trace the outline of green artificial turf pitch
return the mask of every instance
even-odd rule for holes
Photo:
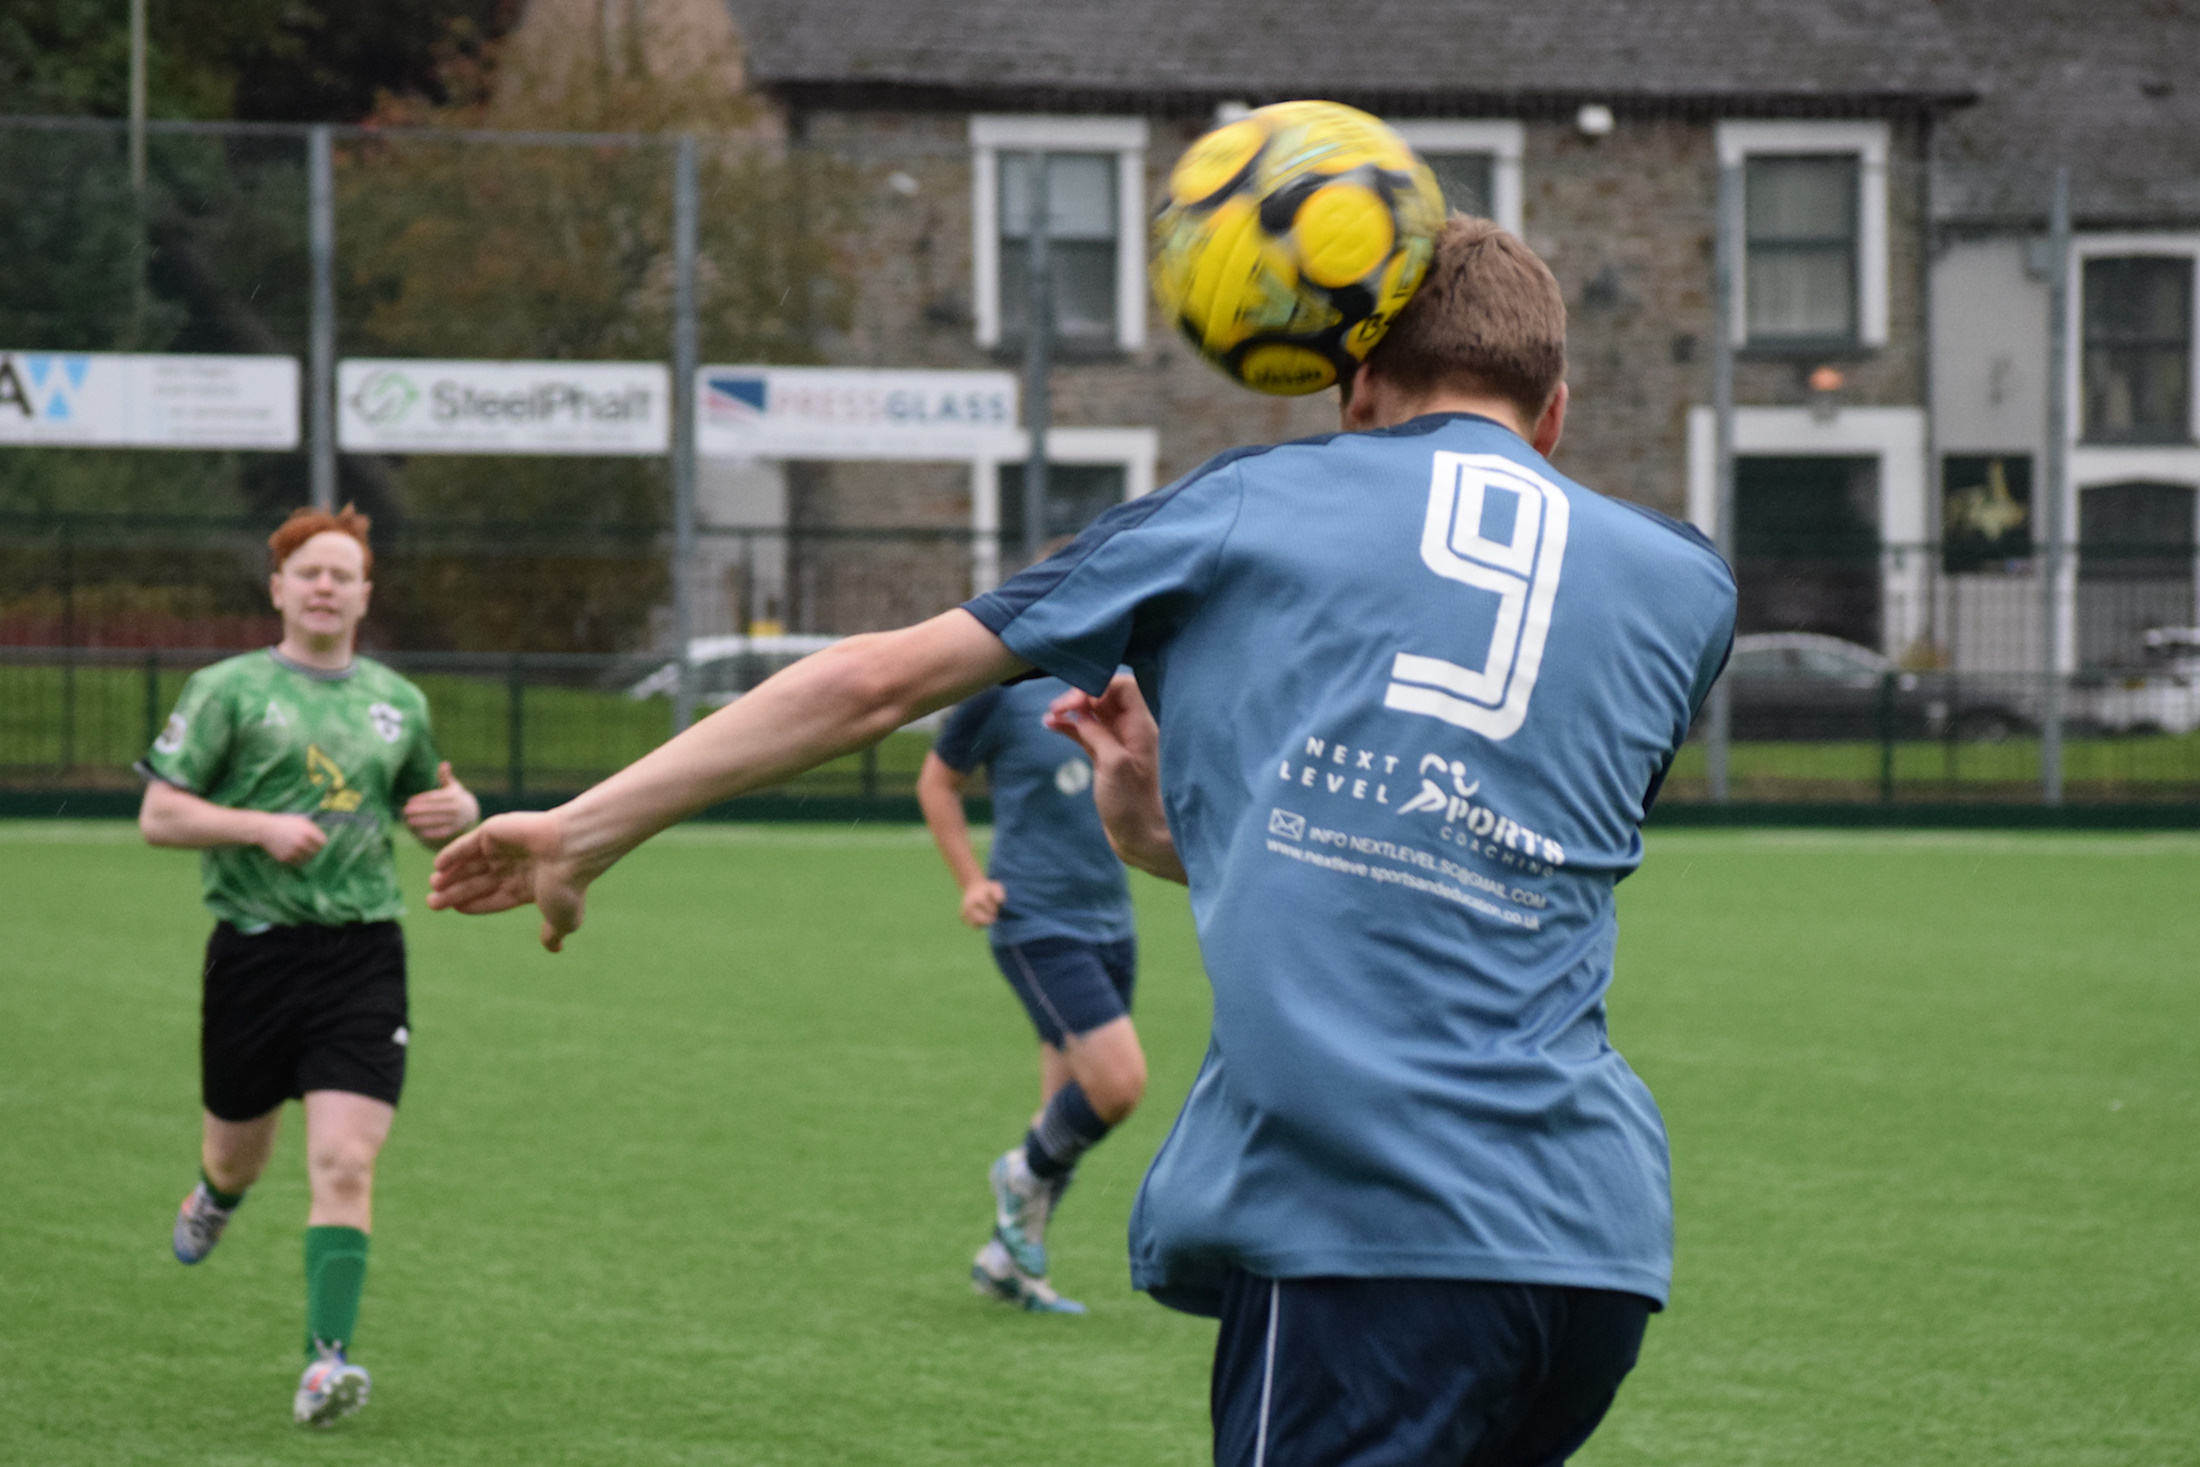
[[[533,916],[411,918],[416,1043],[407,1102],[383,1164],[359,1357],[376,1372],[373,1404],[331,1432],[303,1434],[286,1421],[299,1358],[303,1185],[294,1116],[271,1173],[210,1261],[185,1270],[166,1251],[171,1210],[191,1179],[196,1134],[194,961],[204,930],[189,856],[142,849],[127,826],[0,825],[0,881],[11,917],[0,972],[0,1460],[30,1464],[1195,1464],[1205,1459],[1204,1374],[1213,1326],[1164,1311],[1128,1291],[1121,1238],[1132,1191],[1204,1048],[1207,1005],[1181,891],[1140,883],[1145,959],[1139,1014],[1155,1077],[1146,1109],[1090,1160],[1054,1231],[1057,1281],[1093,1307],[1088,1319],[1028,1317],[971,1296],[963,1272],[986,1224],[985,1163],[1017,1134],[1034,1094],[1029,1035],[917,830],[691,828],[640,851],[593,893],[589,925],[560,958],[533,946]],[[2200,972],[2200,839],[2147,837],[1669,833],[1626,887],[1612,1035],[1658,1093],[1675,1143],[1679,1246],[1675,1299],[1584,1464],[2164,1464],[2189,1462],[2200,1433]]]

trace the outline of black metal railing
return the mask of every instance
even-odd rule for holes
[[[439,751],[460,779],[499,808],[551,804],[630,763],[668,737],[672,702],[661,690],[666,659],[622,655],[542,654],[390,653],[381,659],[419,684],[431,703]],[[109,808],[138,789],[133,764],[144,756],[192,673],[236,652],[218,650],[0,647],[0,796],[25,809],[45,807],[31,796],[68,794],[83,808]],[[837,811],[855,801],[884,813],[905,808],[932,734],[922,728],[891,734],[879,744],[811,771],[775,792],[773,808],[799,814],[802,801]],[[706,667],[705,702],[724,701],[793,658],[785,654],[749,654]]]
[[[1746,805],[2025,805],[2039,802],[2043,681],[2035,675],[1884,671],[1850,679],[1738,678],[1728,772],[1731,798]],[[389,653],[382,659],[420,684],[434,711],[437,744],[463,781],[499,807],[551,804],[624,766],[667,738],[672,724],[664,658],[638,655]],[[210,650],[0,647],[0,792],[18,806],[31,796],[101,797],[105,807],[135,794],[133,763],[144,755],[191,673],[231,653]],[[2079,805],[2200,806],[2200,691],[2173,677],[2085,675],[2064,680],[2065,799]],[[812,810],[910,816],[914,779],[932,735],[917,727],[799,777],[755,810],[800,814],[784,801],[824,801]],[[790,654],[748,654],[704,666],[705,701],[724,701],[793,659]],[[1700,736],[1683,748],[1664,789],[1663,804],[1678,807],[1707,799],[1705,748]]]

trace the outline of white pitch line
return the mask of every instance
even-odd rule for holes
[[[648,844],[687,847],[744,846],[814,849],[892,849],[929,847],[929,833],[923,825],[844,825],[725,822],[698,822],[676,826],[653,838]],[[134,820],[0,820],[0,846],[106,846],[142,844],[142,837]],[[974,825],[971,834],[980,850],[990,844],[991,827]]]
[[[652,838],[651,844],[690,846],[746,845],[816,848],[873,848],[926,847],[932,843],[928,830],[921,824],[900,825],[866,824],[835,825],[758,822],[693,822],[676,826]],[[990,827],[973,827],[972,836],[980,841],[990,837]]]
[[[73,821],[65,820],[0,820],[0,845],[118,845],[143,844],[143,838],[134,819]]]
[[[1726,850],[1820,852],[1950,852],[2044,856],[2074,855],[2148,857],[2200,855],[2200,832],[2178,831],[2153,832],[2103,831],[2099,834],[2066,830],[2028,831],[1936,829],[1929,830],[1717,829],[1678,829],[1646,833],[1647,853]]]
[[[2141,857],[2200,855],[2200,832],[2056,831],[1741,829],[1682,828],[1650,831],[1645,838],[1649,854],[1715,850],[1865,852],[1939,851],[2042,856],[2079,855]],[[782,824],[763,822],[696,822],[675,826],[650,843],[677,846],[760,846],[830,849],[926,847],[931,838],[923,825]],[[135,845],[143,841],[134,820],[0,820],[0,845]],[[973,827],[972,836],[981,846],[991,839],[989,826]]]

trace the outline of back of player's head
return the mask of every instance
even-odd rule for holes
[[[1517,407],[1527,423],[1534,424],[1565,377],[1567,316],[1562,293],[1549,268],[1524,243],[1489,220],[1453,213],[1439,232],[1431,265],[1420,288],[1367,358],[1370,370],[1416,395],[1445,388],[1500,398]]]
[[[297,508],[269,538],[268,543],[273,568],[279,570],[292,554],[315,536],[327,532],[335,532],[349,536],[358,542],[363,552],[363,574],[371,576],[373,565],[373,553],[369,538],[371,518],[358,512],[353,504],[346,504],[341,510],[332,512],[312,507]]]

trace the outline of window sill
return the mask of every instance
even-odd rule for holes
[[[2113,449],[2155,450],[2162,449],[2191,449],[2200,446],[2200,442],[2189,436],[2167,437],[2118,437],[2114,438],[2084,437],[2077,440],[2077,446],[2090,450]]]
[[[1869,344],[1853,338],[1814,338],[1754,339],[1736,347],[1738,359],[1790,361],[1798,359],[1821,361],[1836,360],[1859,360],[1871,357],[1883,349],[1880,345]]]
[[[1057,365],[1103,365],[1131,361],[1130,353],[1112,341],[1077,340],[1057,337],[1052,344],[1052,358]],[[1021,364],[1024,359],[1024,343],[1020,340],[1008,340],[986,349],[995,361],[1005,364]]]

